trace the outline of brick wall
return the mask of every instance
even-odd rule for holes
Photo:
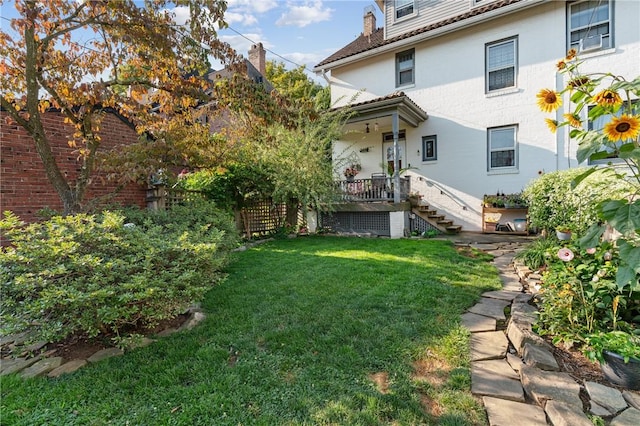
[[[32,222],[38,219],[35,213],[46,207],[62,212],[62,204],[56,191],[46,177],[42,162],[36,151],[34,142],[22,127],[7,119],[8,114],[4,111],[0,111],[0,211],[10,210],[16,214],[25,222]],[[62,114],[55,112],[43,113],[43,123],[51,144],[54,156],[61,170],[73,184],[81,165],[77,158],[76,148],[69,147],[68,141],[73,133],[73,127],[64,124]],[[113,113],[108,113],[102,124],[100,134],[102,138],[100,150],[106,150],[136,141],[137,133]],[[146,188],[139,185],[131,184],[119,192],[110,202],[126,206],[135,205],[145,208]],[[85,196],[84,202],[98,196],[102,196],[114,192],[115,185],[94,176]]]

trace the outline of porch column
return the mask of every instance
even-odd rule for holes
[[[393,195],[394,203],[400,203],[401,197],[399,166],[399,119],[398,112],[396,111],[392,113],[392,128],[393,136],[394,168],[394,173],[393,177],[394,187],[394,191]]]

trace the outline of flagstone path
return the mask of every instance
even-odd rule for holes
[[[640,426],[640,392],[617,389],[590,381],[580,382],[567,373],[561,372],[552,352],[552,347],[532,331],[536,309],[530,302],[534,296],[527,289],[539,288],[539,277],[513,259],[515,255],[522,247],[522,243],[505,242],[473,243],[468,245],[495,255],[494,264],[498,268],[504,289],[484,293],[479,301],[462,316],[462,323],[471,333],[471,357],[472,393],[482,398],[490,426],[506,425],[531,426],[545,425],[564,426],[593,426],[587,414],[600,416],[611,426]]]

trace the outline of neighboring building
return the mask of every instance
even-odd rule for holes
[[[21,126],[9,119],[7,111],[0,111],[0,212],[11,211],[20,217],[25,222],[33,222],[38,220],[38,212],[45,208],[61,212],[63,208],[60,198],[48,179],[32,138]],[[68,142],[76,130],[72,125],[64,123],[64,117],[60,112],[49,111],[42,115],[43,124],[51,145],[53,154],[60,168],[72,185],[82,165],[76,148],[70,147]],[[131,184],[116,192],[116,184],[107,180],[103,180],[99,174],[94,174],[85,197],[86,201],[102,198],[103,204],[146,207],[146,186]],[[105,152],[138,141],[138,136],[134,128],[118,114],[107,112],[101,127],[101,151]]]
[[[375,0],[384,17],[384,27],[377,28],[374,7],[365,10],[363,33],[355,40],[318,64],[313,70],[325,76],[331,87],[332,100],[337,106],[345,105],[357,95],[354,105],[358,114],[346,126],[343,139],[336,144],[336,152],[359,158],[362,166],[361,176],[367,177],[393,165],[393,119],[397,116],[400,169],[409,168],[405,176],[411,176],[411,190],[423,194],[425,202],[470,231],[480,231],[482,226],[482,200],[484,194],[517,193],[542,173],[576,166],[576,143],[570,140],[564,127],[553,135],[544,122],[545,117],[558,118],[540,112],[536,104],[536,95],[541,88],[563,89],[563,79],[555,72],[556,64],[570,48],[576,48],[584,61],[582,71],[609,71],[632,79],[640,75],[640,1],[464,0]],[[556,114],[560,119],[564,111],[560,109]]]

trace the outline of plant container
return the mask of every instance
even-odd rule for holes
[[[601,364],[601,369],[606,379],[615,384],[634,390],[640,390],[640,361],[631,357],[628,363],[624,363],[624,358],[620,355],[616,353],[604,350],[603,355],[605,362]]]

